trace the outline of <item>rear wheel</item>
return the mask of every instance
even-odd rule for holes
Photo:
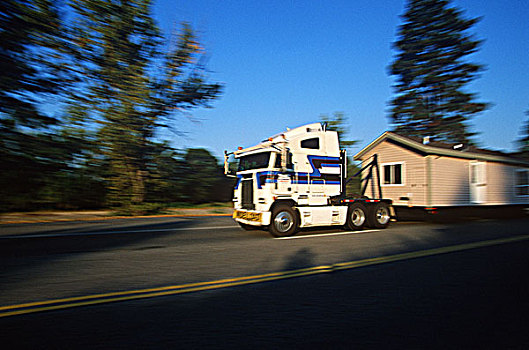
[[[364,205],[360,203],[354,203],[349,207],[348,214],[346,224],[347,228],[353,230],[362,230],[365,224],[366,220],[366,209]]]
[[[381,202],[374,206],[373,210],[370,211],[368,219],[370,227],[378,228],[380,229],[385,228],[389,225],[391,217],[390,212],[389,205]]]
[[[298,229],[298,223],[299,219],[296,210],[290,206],[286,205],[278,205],[272,212],[271,222],[269,228],[271,234],[276,237],[285,237],[294,235]]]

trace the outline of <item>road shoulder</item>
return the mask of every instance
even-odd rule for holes
[[[106,210],[80,211],[46,211],[24,212],[16,212],[0,214],[0,225],[7,224],[47,223],[54,222],[88,221],[135,218],[177,217],[196,216],[228,216],[232,214],[233,209],[228,207],[205,207],[203,208],[167,209],[163,214],[151,215],[130,216],[116,215],[112,211]]]

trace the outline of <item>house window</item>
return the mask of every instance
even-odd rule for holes
[[[392,163],[390,164],[382,164],[383,174],[383,185],[401,185],[404,183],[403,178],[403,171],[404,163]]]
[[[302,140],[301,143],[301,148],[312,149],[319,149],[319,138],[312,138],[310,139]]]
[[[516,171],[516,178],[515,187],[516,195],[521,196],[529,196],[529,169],[521,169]]]

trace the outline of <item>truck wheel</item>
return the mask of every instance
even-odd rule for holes
[[[379,203],[374,206],[373,210],[370,210],[368,218],[369,226],[380,229],[386,228],[389,225],[391,217],[389,207],[386,203]]]
[[[298,229],[298,218],[297,211],[290,206],[286,205],[278,205],[272,212],[272,216],[270,225],[269,230],[272,235],[276,237],[285,237],[294,235]]]
[[[360,203],[354,203],[349,207],[348,214],[346,224],[347,228],[353,230],[362,230],[364,225],[366,221],[366,209],[364,205]]]

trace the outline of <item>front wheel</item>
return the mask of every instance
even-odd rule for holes
[[[350,206],[348,212],[346,224],[347,228],[353,230],[362,230],[365,224],[366,220],[366,209],[364,205],[360,203],[355,203]]]
[[[269,228],[270,233],[276,237],[285,237],[294,235],[298,229],[298,216],[296,210],[290,206],[284,205],[280,205],[275,208],[272,212],[272,216],[271,221]]]

